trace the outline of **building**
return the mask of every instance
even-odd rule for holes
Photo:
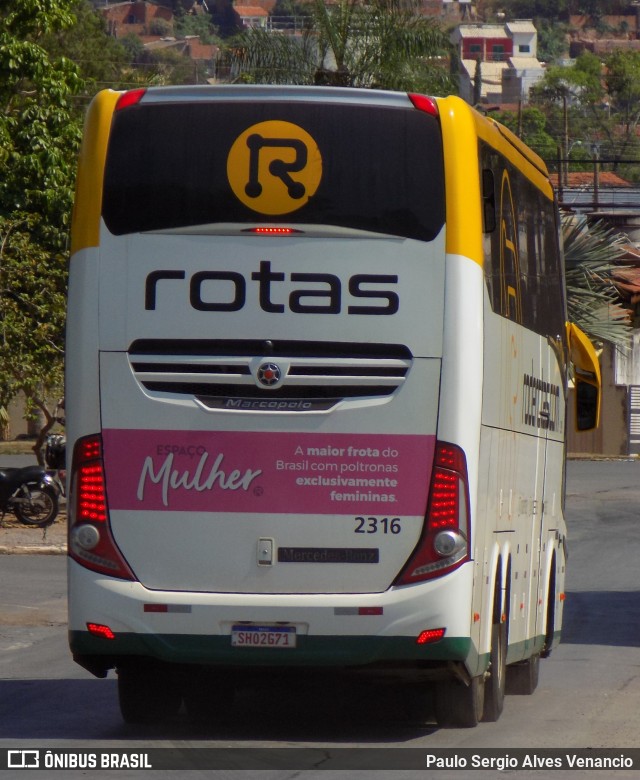
[[[544,76],[544,66],[537,58],[537,31],[531,20],[518,20],[501,24],[460,24],[452,34],[452,41],[457,50],[460,66],[459,70],[460,94],[468,103],[516,103],[522,100],[527,100],[530,88]]]
[[[268,25],[269,13],[267,9],[258,5],[254,5],[234,4],[234,9],[240,20],[243,28],[257,28],[266,29]]]
[[[174,16],[170,8],[143,0],[129,0],[125,2],[108,2],[97,7],[105,18],[109,34],[118,39],[132,34],[138,38],[148,53],[171,49],[183,55],[193,62],[196,74],[201,74],[203,80],[216,73],[219,47],[213,44],[205,44],[195,35],[176,38],[172,36]],[[194,11],[202,12],[201,4],[194,2]]]
[[[154,22],[161,20],[167,25],[171,26],[173,22],[173,14],[170,9],[144,0],[138,0],[133,2],[107,3],[99,8],[106,21],[109,34],[114,37],[123,37],[130,34],[140,36],[149,34]]]

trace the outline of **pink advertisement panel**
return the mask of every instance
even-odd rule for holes
[[[210,432],[107,429],[103,433],[109,508],[119,510],[316,514],[424,515],[435,442],[435,437],[424,435],[336,434],[247,432]]]

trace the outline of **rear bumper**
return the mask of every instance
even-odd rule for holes
[[[377,669],[383,672],[423,669],[425,674],[451,662],[463,663],[471,672],[478,666],[478,652],[470,636],[471,563],[438,580],[375,594],[214,594],[149,591],[139,584],[98,576],[69,560],[69,643],[76,662],[96,673],[118,666],[128,658],[143,657],[170,664],[193,664],[222,667],[341,668]],[[232,647],[231,626],[242,622],[264,624],[282,623],[296,626],[297,643],[294,649]],[[417,644],[416,639],[423,630],[446,627],[445,638],[431,644]],[[87,623],[109,626],[115,637],[109,639],[89,633]]]
[[[359,637],[339,635],[318,637],[300,636],[296,650],[240,649],[232,647],[229,637],[207,637],[199,635],[118,634],[114,640],[106,640],[82,631],[69,631],[69,642],[75,661],[93,673],[103,677],[102,672],[136,658],[180,665],[218,666],[228,669],[275,667],[283,669],[322,669],[333,668],[358,670],[381,676],[421,675],[426,678],[437,677],[450,661],[466,664],[474,650],[470,638],[455,637],[447,638],[428,646],[417,645],[414,639],[403,637]]]

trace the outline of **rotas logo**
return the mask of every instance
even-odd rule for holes
[[[316,142],[304,129],[292,123],[278,120],[270,120],[253,125],[244,131],[232,145],[227,158],[227,174],[230,185],[237,198],[246,206],[256,212],[267,215],[283,215],[301,209],[315,193],[322,179],[322,157]]]

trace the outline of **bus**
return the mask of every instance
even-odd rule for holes
[[[588,338],[567,320],[557,206],[544,163],[514,135],[458,98],[355,89],[226,85],[101,91],[88,108],[73,216],[68,308],[66,387],[67,434],[72,458],[69,480],[69,638],[74,661],[100,678],[116,670],[121,716],[132,723],[176,716],[183,706],[194,719],[224,717],[239,685],[266,677],[384,678],[441,726],[465,727],[499,719],[506,693],[533,693],[540,662],[560,640],[568,537],[563,515],[567,385],[571,362],[576,389],[576,426],[586,431],[597,424],[600,400],[599,364]]]

